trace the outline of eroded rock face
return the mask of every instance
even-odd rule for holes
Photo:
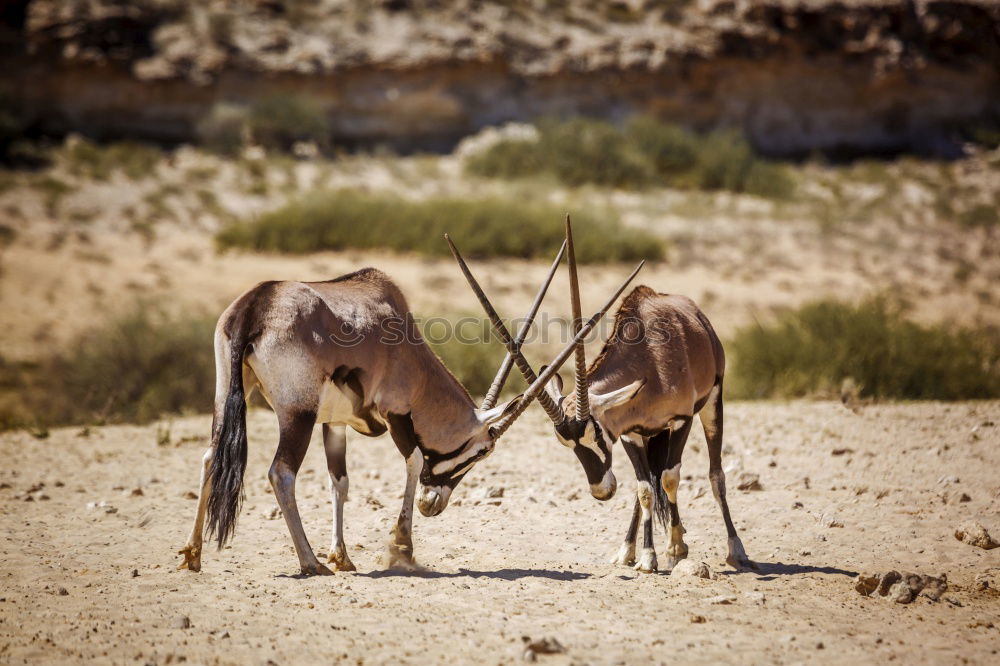
[[[268,95],[296,93],[313,97],[327,108],[337,139],[348,142],[388,142],[399,146],[450,147],[457,139],[484,126],[554,114],[580,113],[612,118],[648,112],[698,128],[726,125],[743,128],[760,149],[783,155],[821,149],[952,151],[951,127],[979,118],[1000,118],[1000,3],[978,0],[901,0],[697,2],[664,9],[663,3],[570,2],[563,12],[548,11],[543,3],[455,2],[321,3],[321,9],[284,9],[284,2],[220,0],[164,3],[109,0],[34,0],[27,4],[23,24],[1,37],[16,90],[30,90],[30,105],[45,126],[100,135],[131,134],[171,140],[190,140],[195,124],[218,100],[242,103]]]

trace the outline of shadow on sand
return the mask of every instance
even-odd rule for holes
[[[372,578],[410,577],[429,578],[482,578],[511,581],[527,578],[540,578],[559,581],[570,581],[591,578],[591,574],[568,571],[559,571],[543,569],[502,569],[494,571],[478,571],[461,568],[456,572],[441,572],[420,568],[412,570],[397,569],[379,570],[356,575]]]
[[[746,574],[759,576],[761,580],[772,580],[779,576],[784,576],[816,573],[820,574],[839,575],[851,577],[857,576],[858,572],[827,566],[817,566],[778,562],[771,563],[755,561],[757,569],[727,570],[718,571],[719,575],[729,576]]]

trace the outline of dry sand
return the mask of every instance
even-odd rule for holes
[[[815,662],[997,663],[1000,646],[1000,593],[974,590],[974,578],[987,572],[1000,582],[1000,549],[985,551],[955,540],[952,532],[963,520],[976,519],[1000,535],[1000,403],[869,405],[856,414],[837,403],[733,404],[727,409],[727,465],[733,516],[759,572],[735,572],[725,565],[725,530],[707,482],[707,453],[696,427],[688,446],[679,501],[692,559],[707,562],[717,575],[713,580],[637,572],[605,563],[616,552],[628,520],[636,482],[620,446],[614,452],[620,491],[606,504],[592,500],[574,456],[554,442],[541,411],[533,408],[457,489],[452,504],[440,517],[415,519],[415,552],[428,571],[418,574],[385,571],[379,562],[401,499],[403,463],[388,438],[350,437],[351,498],[346,508],[346,538],[358,572],[303,579],[265,476],[276,442],[275,420],[269,411],[251,411],[247,501],[232,547],[206,551],[201,574],[175,570],[196,504],[185,495],[195,489],[209,416],[173,421],[170,445],[157,445],[157,426],[59,429],[43,440],[23,432],[0,434],[0,518],[3,528],[0,604],[0,662],[278,663],[507,663],[521,660],[522,637],[556,637],[567,652],[537,657],[548,664],[684,662],[798,663]],[[922,598],[907,607],[882,598],[862,598],[853,588],[854,573],[889,569],[948,575],[949,589],[938,603]],[[326,553],[332,512],[321,446],[314,441],[299,478],[298,499],[315,551]],[[742,493],[734,488],[741,472],[759,474],[763,490]],[[485,499],[489,488],[503,489],[502,499]],[[731,596],[728,605],[706,601]],[[657,528],[660,551],[667,541]]]

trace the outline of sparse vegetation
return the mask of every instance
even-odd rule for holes
[[[486,320],[474,317],[444,319],[440,317],[421,321],[423,337],[446,366],[475,398],[485,395],[505,355],[505,348],[490,332],[490,325]],[[509,377],[504,389],[505,393],[521,392],[526,386],[515,368]],[[461,336],[442,334],[446,331],[455,332],[456,324],[461,326]]]
[[[253,140],[266,148],[289,152],[296,141],[312,141],[322,149],[328,146],[330,137],[329,124],[324,109],[310,98],[294,95],[276,96],[260,99],[251,107],[248,119],[250,131]]]
[[[648,118],[635,118],[620,129],[606,122],[579,118],[563,122],[546,119],[538,124],[538,139],[506,139],[471,157],[466,165],[469,172],[486,177],[515,178],[547,173],[568,185],[594,184],[632,189],[667,185],[680,188],[742,192],[776,199],[789,197],[794,189],[794,183],[785,167],[758,158],[745,139],[738,132],[722,130],[702,135]]]
[[[249,131],[249,114],[245,107],[224,103],[219,103],[214,105],[208,115],[199,121],[196,128],[197,135],[202,145],[207,149],[228,157],[237,156],[244,145]]]
[[[442,236],[447,231],[469,257],[483,258],[504,256],[523,258],[550,257],[562,243],[564,210],[550,205],[496,198],[468,199],[437,197],[419,201],[409,201],[387,194],[375,194],[348,190],[315,193],[251,221],[229,224],[216,235],[219,248],[239,248],[296,253],[353,248],[385,248],[437,256],[449,254]],[[598,217],[585,212],[569,211],[573,213],[577,256],[583,262],[631,261],[642,258],[657,259],[663,256],[662,242],[647,233],[625,228],[604,216]]]
[[[103,181],[107,180],[114,171],[119,170],[132,180],[144,179],[153,175],[157,165],[163,156],[163,152],[150,144],[133,142],[119,142],[103,145],[82,138],[70,142],[65,153],[68,171],[73,175]]]
[[[1000,333],[990,329],[968,329],[922,325],[907,319],[905,305],[883,295],[855,305],[834,301],[819,301],[782,314],[771,324],[748,326],[738,331],[727,347],[733,358],[729,395],[754,399],[836,394],[846,380],[859,387],[861,396],[897,399],[983,399],[1000,397]]]
[[[5,393],[0,415],[0,427],[44,426],[76,423],[147,422],[167,413],[210,411],[214,384],[214,363],[212,339],[215,320],[208,317],[171,317],[149,305],[140,304],[122,316],[81,336],[66,347],[66,351],[33,364],[0,362],[0,392]]]
[[[991,228],[1000,225],[1000,213],[998,213],[997,207],[985,204],[978,204],[963,212],[959,217],[959,223],[967,227],[978,227]]]

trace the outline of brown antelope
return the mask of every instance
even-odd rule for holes
[[[563,397],[561,378],[550,369],[543,369],[542,378],[551,377],[547,410],[559,441],[573,450],[585,470],[594,498],[608,500],[615,490],[610,444],[620,437],[638,480],[637,495],[625,540],[612,562],[647,572],[658,570],[652,532],[653,511],[670,534],[669,570],[689,553],[677,506],[681,458],[694,415],[699,414],[708,445],[710,481],[728,533],[728,563],[735,567],[752,567],[730,517],[721,462],[723,423],[722,389],[725,366],[724,350],[708,319],[691,299],[681,296],[660,294],[645,286],[638,286],[624,299],[616,315],[612,332],[596,360],[587,368],[583,338],[575,337],[576,392]],[[456,248],[452,245],[453,254],[496,330],[529,383],[537,381],[530,368]],[[574,332],[580,332],[580,296],[570,222],[567,216],[566,235]],[[643,524],[643,549],[636,563],[635,546],[640,516]]]
[[[343,503],[347,500],[346,429],[348,425],[363,435],[376,436],[388,431],[407,464],[403,504],[389,544],[389,563],[413,566],[412,507],[418,477],[423,488],[417,506],[426,517],[441,514],[453,490],[474,464],[491,453],[496,442],[543,387],[532,387],[524,396],[497,407],[477,408],[466,391],[421,338],[401,291],[380,271],[369,268],[325,282],[263,282],[242,295],[221,315],[215,331],[216,389],[211,443],[202,460],[200,495],[193,527],[179,567],[199,571],[206,515],[209,535],[216,535],[220,548],[232,536],[243,495],[242,485],[247,458],[246,401],[253,390],[259,390],[276,413],[281,434],[268,476],[290,533],[303,574],[331,574],[330,569],[318,561],[303,531],[294,493],[296,475],[308,447],[314,424],[322,422],[324,444],[332,488],[334,533],[328,560],[339,570],[354,570],[343,540]],[[534,316],[561,258],[561,250],[536,298],[529,319]],[[591,329],[611,304],[592,318]]]

